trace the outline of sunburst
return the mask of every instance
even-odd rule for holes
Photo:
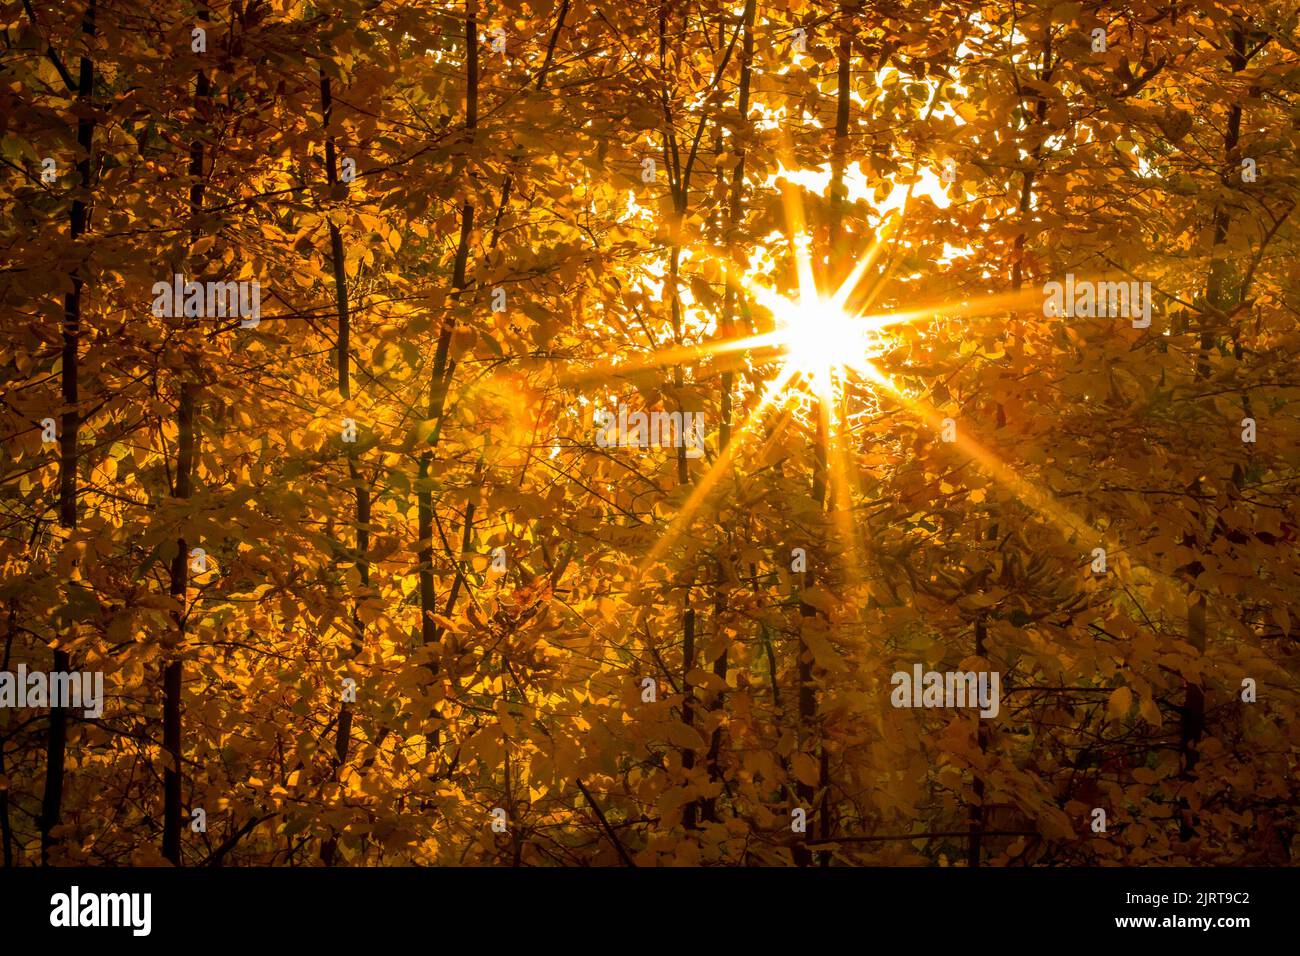
[[[872,361],[888,348],[889,342],[882,332],[887,326],[913,320],[911,315],[860,315],[847,310],[844,306],[860,281],[868,262],[865,258],[832,296],[826,296],[819,291],[809,269],[800,268],[799,285],[794,299],[748,281],[741,283],[748,294],[772,313],[775,324],[774,332],[761,337],[762,343],[782,353],[784,367],[820,400],[830,402],[848,372],[864,373],[873,368]],[[807,259],[807,251],[798,251],[799,259]]]
[[[888,397],[934,427],[939,417],[920,396],[912,397],[877,361],[902,340],[897,327],[943,317],[948,320],[1015,312],[1034,304],[1034,289],[872,312],[872,303],[886,286],[896,263],[878,264],[882,252],[892,247],[905,217],[910,191],[898,212],[877,230],[875,241],[859,255],[850,273],[830,293],[824,292],[814,267],[812,234],[804,224],[802,199],[797,190],[787,189],[783,198],[796,275],[791,294],[783,294],[740,273],[733,261],[714,259],[730,285],[773,316],[771,331],[668,350],[633,362],[618,362],[617,372],[747,353],[760,365],[773,356],[779,367],[734,433],[732,441],[693,484],[690,494],[639,566],[638,581],[688,530],[744,447],[760,432],[759,423],[770,415],[782,413],[781,426],[789,423],[789,406],[801,396],[813,399],[811,413],[817,432],[814,443],[826,480],[825,492],[850,570],[860,566],[856,527],[851,516],[855,468],[843,417],[839,414],[851,380],[877,396]],[[1086,524],[981,446],[964,437],[957,447],[1066,536],[1086,535]],[[846,252],[827,250],[822,273],[832,273]],[[581,372],[574,379],[616,372],[614,364]],[[873,273],[872,287],[864,292],[861,287],[869,271]],[[767,445],[786,429],[780,427],[769,436]]]

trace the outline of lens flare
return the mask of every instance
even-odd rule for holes
[[[835,301],[815,295],[810,298],[801,297],[788,308],[776,310],[775,317],[778,324],[777,336],[783,348],[787,365],[806,378],[816,394],[825,395],[831,391],[834,378],[845,369],[862,371],[868,368],[873,357],[880,355],[884,348],[878,324],[865,317],[857,317],[844,312]]]

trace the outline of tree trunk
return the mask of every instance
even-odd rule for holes
[[[340,398],[346,402],[351,399],[350,376],[350,314],[346,274],[346,256],[340,228],[329,218],[330,256],[335,294],[337,326],[337,350],[336,354],[337,388]],[[370,513],[369,490],[359,469],[355,447],[350,443],[346,451],[349,481],[353,487],[355,503],[355,542],[354,557],[363,589],[369,587],[369,565],[366,558],[369,542],[368,526]],[[322,67],[320,74],[320,93],[324,131],[326,180],[331,191],[339,183],[336,149],[331,129],[332,117],[332,97],[330,80]],[[349,754],[353,713],[351,703],[343,700],[340,707],[335,749],[338,766],[345,763]],[[353,615],[353,654],[359,652],[364,642],[364,628],[354,606]]]
[[[967,865],[973,868],[981,866],[982,840],[984,834],[985,812],[983,801],[985,793],[985,784],[982,776],[978,773],[974,775],[973,786],[975,801],[969,809],[969,834],[967,852]],[[985,617],[981,615],[976,620],[974,626],[974,655],[982,658],[986,650],[987,626]],[[981,753],[985,752],[987,745],[986,730],[978,713],[975,718],[977,727],[977,744]]]
[[[78,498],[79,382],[78,349],[81,321],[81,295],[84,283],[79,265],[71,273],[72,290],[65,295],[61,380],[63,407],[60,441],[60,486],[59,519],[61,527],[70,531],[76,527]],[[61,822],[62,798],[67,731],[67,711],[64,707],[51,706],[47,744],[46,777],[39,823],[42,865],[47,865],[49,852],[54,842],[52,832]],[[93,61],[87,54],[80,57],[77,99],[82,108],[77,127],[77,140],[83,156],[78,164],[78,193],[71,203],[70,232],[75,256],[77,240],[86,232],[88,221],[87,197],[91,188],[92,149],[95,124],[89,113],[94,79]],[[88,46],[96,33],[96,0],[90,0],[82,24],[84,39]],[[70,668],[70,657],[66,651],[54,650],[52,670],[67,672]]]
[[[186,599],[189,571],[188,547],[183,533],[178,538],[170,575],[170,593],[177,602],[175,644],[164,670],[163,746],[169,760],[164,772],[164,803],[163,856],[177,866],[182,865],[181,840],[183,805],[182,737],[183,647],[187,617]],[[184,500],[191,496],[196,446],[195,412],[198,384],[182,380],[178,405],[178,457],[173,497]],[[196,134],[190,148],[190,184],[191,243],[197,241],[202,231],[201,221],[205,192],[205,148],[202,136]],[[201,125],[206,118],[206,107],[211,91],[207,75],[200,69],[196,74],[195,107]],[[206,24],[209,19],[207,7],[201,7],[197,17]]]
[[[727,276],[723,291],[723,306],[719,321],[719,338],[725,342],[735,336],[734,324],[737,296],[730,272],[736,265],[735,243],[741,217],[746,147],[743,141],[735,146],[737,161],[733,171],[726,222]],[[747,135],[753,52],[753,27],[756,15],[756,0],[746,0],[743,15],[743,38],[737,101],[737,109],[742,126],[739,136]],[[725,461],[731,440],[733,373],[729,368],[721,374],[720,397],[719,460]],[[727,606],[727,590],[722,562],[717,562],[714,607],[715,629],[718,639],[722,640],[722,622]],[[723,729],[719,726],[712,732],[707,759],[710,780],[716,782],[722,778],[719,763]],[[713,666],[713,672],[726,685],[729,663],[728,648],[724,645]],[[704,805],[705,819],[716,821],[716,802],[711,797]],[[709,710],[715,711],[721,708],[724,700],[724,692],[719,691]]]
[[[1215,209],[1211,245],[1211,260],[1200,327],[1200,337],[1195,379],[1203,382],[1210,377],[1209,353],[1215,348],[1221,318],[1229,311],[1231,292],[1229,288],[1231,265],[1220,252],[1228,237],[1231,216],[1226,208],[1220,206]],[[1198,747],[1205,725],[1205,694],[1201,682],[1187,681],[1181,710],[1179,734],[1181,777],[1192,782],[1199,758]],[[1193,576],[1188,585],[1187,612],[1187,640],[1199,655],[1204,655],[1207,647],[1207,621],[1209,594],[1197,587]],[[1224,187],[1230,187],[1240,159],[1241,104],[1237,101],[1230,109],[1224,141],[1224,167],[1220,177]],[[1245,32],[1239,24],[1232,32],[1232,48],[1227,59],[1234,75],[1245,69],[1248,62]],[[1183,840],[1193,839],[1196,832],[1192,812],[1184,805],[1180,831]],[[1204,528],[1205,520],[1202,512],[1198,526]],[[1200,490],[1199,478],[1193,490]]]
[[[440,436],[447,393],[455,363],[449,363],[449,349],[456,322],[454,314],[444,320],[437,344],[429,392],[428,417],[432,430],[427,449],[420,454],[417,489],[419,584],[421,635],[423,646],[432,647],[441,643],[441,632],[434,620],[437,609],[433,567],[434,505],[429,479],[435,449]],[[467,0],[465,20],[466,66],[466,97],[465,134],[468,147],[472,148],[477,126],[478,100],[478,48],[476,0]],[[474,227],[475,209],[468,195],[462,203],[460,231],[453,267],[452,285],[454,302],[458,302],[467,285],[469,250]],[[431,753],[440,746],[441,722],[435,719],[427,738],[427,747]],[[429,663],[430,672],[436,676],[440,670],[438,647]],[[467,513],[465,525],[467,534],[472,520],[472,511]],[[453,561],[460,562],[461,555],[452,555]],[[503,208],[507,193],[503,190]]]
[[[668,74],[667,49],[668,4],[660,6],[658,21],[658,45],[663,116],[662,150],[666,174],[669,178],[673,209],[668,257],[668,274],[665,287],[669,302],[674,347],[680,347],[682,339],[682,319],[679,289],[680,259],[680,233],[687,212],[689,184],[684,179],[672,126]],[[694,691],[689,675],[694,666],[695,650],[695,613],[690,601],[694,575],[693,571],[683,585],[682,606],[682,702],[680,713],[682,724],[694,728]],[[678,487],[685,487],[691,482],[684,441],[679,441],[676,451]],[[683,825],[689,832],[698,826],[699,804],[693,799],[683,807]],[[681,753],[681,765],[688,779],[694,769],[696,754],[691,747],[683,747]],[[679,363],[673,367],[672,384],[678,395],[678,414],[682,412],[679,395],[684,383],[682,367]]]
[[[827,249],[826,277],[833,284],[842,272],[843,213],[847,198],[844,181],[850,119],[852,38],[850,20],[858,5],[849,0],[840,7],[841,31],[838,47],[836,124],[831,156],[830,215]],[[807,746],[813,737],[817,715],[817,698],[812,671],[812,659],[803,631],[818,614],[817,609],[801,599],[799,603],[800,625],[797,653],[799,739],[802,746]],[[827,487],[829,425],[830,411],[821,400],[814,400],[811,409],[815,424],[812,496],[820,511],[824,509]],[[817,787],[799,780],[796,785],[796,794],[800,804],[812,818],[816,791],[820,789],[823,795],[820,809],[815,813],[820,839],[830,838],[828,813],[829,763],[827,755],[822,751],[818,753],[819,779]],[[810,556],[803,577],[803,590],[810,589],[815,583],[814,557]],[[799,866],[812,863],[812,854],[798,846],[794,859]],[[821,865],[829,865],[829,851],[821,851]]]
[[[164,819],[162,855],[175,865],[181,866],[180,836],[182,828],[182,739],[181,700],[183,677],[181,656],[186,626],[186,595],[188,584],[189,555],[185,537],[177,538],[177,551],[172,561],[170,594],[180,605],[175,612],[176,630],[171,659],[164,668],[163,747],[168,759],[164,774]],[[178,410],[178,458],[173,497],[184,501],[191,496],[196,438],[194,418],[197,384],[183,381]]]
[[[327,217],[330,245],[330,261],[334,287],[337,325],[337,347],[336,354],[337,388],[340,399],[346,403],[352,399],[350,379],[351,355],[351,319],[346,270],[346,252],[340,228],[333,219]],[[371,517],[370,489],[360,467],[355,443],[347,443],[346,453],[349,483],[353,488],[355,507],[353,560],[357,568],[362,596],[370,587],[369,528]],[[333,103],[330,79],[322,66],[319,75],[324,141],[326,183],[331,194],[339,183],[337,154],[332,128]],[[335,768],[341,768],[349,758],[354,715],[352,701],[341,700],[335,742]],[[359,596],[352,610],[352,656],[356,656],[364,648],[365,628],[357,605],[364,598]],[[325,866],[332,866],[336,859],[338,837],[332,834],[322,845],[321,856]]]
[[[817,699],[812,670],[812,657],[805,638],[805,630],[817,615],[817,609],[803,600],[801,595],[799,602],[799,632],[797,644],[797,707],[800,747],[808,747],[813,739],[817,712]],[[821,511],[824,506],[826,493],[827,453],[827,411],[821,401],[813,401],[812,412],[816,419],[815,426],[812,496]],[[796,782],[796,798],[810,819],[814,814],[813,809],[816,787],[801,780]],[[812,588],[816,581],[814,555],[810,554],[803,575],[802,592]],[[808,866],[812,861],[812,854],[800,844],[796,844],[793,855],[798,866]],[[828,782],[824,778],[821,783],[824,789]]]

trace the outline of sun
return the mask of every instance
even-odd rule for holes
[[[878,325],[868,317],[852,315],[844,311],[836,300],[825,298],[815,293],[810,296],[802,295],[788,307],[777,310],[775,316],[778,325],[776,335],[782,345],[788,367],[805,378],[816,394],[823,396],[831,392],[834,380],[846,370],[866,370],[872,359],[882,353],[883,347]]]
[[[863,373],[868,379],[876,371],[871,360],[889,351],[883,330],[890,326],[916,318],[908,313],[866,314],[850,307],[850,301],[857,297],[858,287],[876,260],[880,245],[859,256],[852,270],[832,293],[823,292],[815,274],[811,250],[812,236],[800,230],[792,242],[796,274],[791,296],[743,277],[738,283],[757,303],[771,312],[775,325],[771,332],[759,337],[761,344],[776,348],[784,357],[781,379],[783,386],[797,379],[804,391],[826,402],[843,389],[849,372]]]

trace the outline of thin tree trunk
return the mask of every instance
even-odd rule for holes
[[[14,867],[13,836],[10,814],[9,787],[0,789],[0,840],[3,844],[3,865],[7,868]],[[8,603],[8,622],[3,656],[0,659],[0,671],[9,671],[11,650],[16,633],[17,598],[11,598]],[[0,777],[5,777],[7,772],[4,757],[4,748],[7,743],[7,737],[0,736]]]
[[[343,400],[350,400],[350,318],[345,265],[345,254],[340,229],[332,218],[328,218],[337,320],[337,348],[336,359],[338,391]],[[322,67],[319,74],[320,95],[325,136],[325,168],[327,183],[331,191],[338,182],[336,149],[331,129],[332,117],[331,81]]]
[[[851,77],[852,35],[850,31],[851,16],[856,12],[857,4],[849,0],[840,7],[841,19],[837,66],[837,102],[835,132],[831,155],[830,216],[828,252],[830,268],[827,277],[833,287],[840,273],[847,270],[840,254],[843,237],[842,222],[847,199],[845,177],[848,149],[848,132],[851,103]]]
[[[743,139],[733,147],[738,159],[733,170],[725,230],[728,275],[723,291],[723,306],[719,322],[719,335],[724,342],[735,336],[734,321],[737,299],[735,285],[730,274],[736,266],[736,238],[742,213],[741,207],[745,173],[746,144]],[[737,137],[747,136],[753,53],[753,30],[756,14],[756,0],[746,0],[742,16],[743,37],[737,100],[737,109],[741,124]],[[721,374],[720,396],[719,459],[724,461],[731,441],[733,373],[729,368]],[[726,609],[728,596],[723,567],[720,561],[717,567],[717,582],[715,586],[714,619],[718,639],[722,639],[722,622]],[[716,782],[722,778],[719,763],[723,729],[719,725],[712,733],[707,758],[710,780]],[[725,643],[713,664],[713,673],[726,685],[730,658]],[[717,820],[715,799],[711,798],[704,804],[704,817],[711,821]],[[723,706],[725,692],[719,691],[709,710],[716,711]]]
[[[455,363],[449,363],[449,351],[456,320],[454,314],[444,320],[437,344],[429,391],[428,418],[433,430],[426,449],[420,455],[417,488],[417,517],[421,635],[423,646],[435,648],[428,666],[435,677],[440,671],[439,654],[442,634],[434,619],[437,609],[433,567],[434,505],[429,479],[435,449],[441,433],[446,398]],[[467,0],[465,20],[466,66],[466,99],[465,132],[468,147],[472,147],[477,125],[478,103],[478,46],[476,0]],[[476,213],[468,195],[462,203],[460,231],[453,267],[452,285],[454,301],[458,302],[467,285],[469,251]],[[432,752],[440,746],[441,729],[439,720],[435,720],[427,737],[427,747]],[[466,542],[472,519],[472,510],[466,510]],[[502,209],[508,195],[508,188],[503,188]],[[460,554],[452,557],[459,562]]]
[[[1195,377],[1199,381],[1206,381],[1210,375],[1209,353],[1215,348],[1219,324],[1229,309],[1231,264],[1220,252],[1227,240],[1230,223],[1229,210],[1221,205],[1214,211],[1210,267],[1206,285],[1205,306],[1200,322],[1200,338]],[[1180,719],[1180,758],[1182,779],[1193,781],[1199,757],[1198,747],[1205,727],[1205,694],[1200,682],[1187,681]],[[1200,656],[1207,650],[1208,593],[1199,589],[1193,579],[1189,585],[1187,603],[1187,640]],[[1226,188],[1231,186],[1232,176],[1239,166],[1242,111],[1241,102],[1234,102],[1230,109],[1224,141],[1224,165],[1220,180]],[[1228,59],[1233,75],[1247,68],[1246,33],[1238,24],[1232,32],[1232,47]],[[1196,832],[1191,810],[1184,806],[1180,830],[1183,841],[1192,839]],[[1205,527],[1203,514],[1199,526]],[[1194,489],[1199,490],[1199,478]]]
[[[351,398],[350,375],[350,314],[346,273],[346,256],[340,228],[329,218],[330,255],[335,295],[337,326],[337,388],[340,398],[346,402]],[[368,559],[370,505],[369,490],[359,469],[355,447],[350,444],[346,451],[349,480],[354,489],[355,507],[355,542],[354,557],[363,589],[370,587]],[[331,190],[338,184],[337,158],[332,128],[332,97],[330,80],[322,67],[320,74],[320,94],[325,137],[325,170],[327,183]],[[341,704],[335,747],[337,764],[341,766],[347,759],[350,748],[353,713],[351,703],[345,700]],[[364,627],[354,606],[353,613],[353,653],[359,652],[364,642]]]
[[[843,213],[848,195],[844,183],[850,121],[852,40],[850,29],[851,17],[858,5],[850,1],[840,5],[841,33],[838,47],[836,124],[831,159],[831,203],[828,243],[827,278],[833,282],[843,270]],[[811,742],[817,717],[817,698],[812,671],[812,659],[804,634],[805,629],[817,615],[817,609],[800,598],[800,621],[797,669],[799,688],[797,699],[801,746]],[[812,495],[820,510],[824,509],[827,490],[829,410],[821,400],[814,400],[811,411],[815,419],[815,429]],[[811,816],[816,790],[822,790],[821,808],[816,812],[820,839],[830,838],[828,813],[829,765],[823,742],[818,747],[819,780],[817,787],[799,780],[796,785],[796,794],[801,805]],[[815,568],[811,556],[803,575],[803,590],[810,589],[815,583]],[[812,854],[802,846],[796,846],[795,860],[801,867],[812,863]],[[821,851],[821,865],[829,865],[829,851]]]
[[[187,616],[186,599],[189,571],[189,554],[185,538],[182,534],[177,541],[177,552],[172,562],[170,593],[179,605],[176,615],[176,643],[164,670],[163,746],[169,760],[164,772],[164,801],[163,856],[177,866],[182,865],[181,841],[183,804],[182,785],[183,730],[181,708],[183,688],[183,664],[181,659]],[[191,496],[196,445],[195,410],[198,387],[195,382],[181,381],[178,411],[178,453],[174,497],[184,500]],[[190,184],[191,243],[200,238],[205,189],[205,147],[202,135],[196,135],[190,147]],[[206,105],[211,93],[208,76],[201,70],[196,74],[195,105],[200,125],[205,119]],[[199,19],[206,24],[210,16],[205,6],[199,10]]]
[[[682,339],[682,321],[679,288],[680,260],[680,232],[687,211],[689,186],[683,177],[672,129],[667,59],[667,29],[668,7],[666,3],[660,6],[658,21],[659,61],[662,87],[661,97],[665,126],[662,136],[662,149],[666,173],[669,178],[674,212],[671,228],[666,289],[669,300],[674,347],[680,347]],[[689,676],[695,661],[695,612],[691,605],[693,573],[683,586],[682,605],[682,703],[680,713],[682,724],[694,728],[694,690]],[[684,441],[679,441],[676,450],[678,487],[685,487],[691,482]],[[698,826],[699,804],[694,799],[683,807],[683,825],[689,831]],[[694,768],[696,757],[693,747],[683,747],[681,754],[681,765],[689,778]],[[672,383],[679,397],[684,381],[681,364],[673,367]],[[678,414],[683,411],[678,397]]]
[[[797,708],[800,746],[806,748],[812,739],[817,713],[817,700],[812,671],[812,657],[805,638],[805,630],[818,613],[815,607],[803,600],[802,594],[799,601],[799,632],[797,646],[797,677],[798,681]],[[827,450],[827,412],[822,402],[813,402],[812,412],[816,417],[812,490],[812,498],[822,510],[826,494]],[[796,795],[800,805],[811,817],[816,788],[802,780],[796,782]],[[807,591],[814,586],[816,579],[813,556],[809,555],[803,577],[801,591]],[[812,861],[812,853],[800,844],[796,844],[793,853],[797,866],[808,866]]]
[[[345,403],[352,398],[350,379],[351,320],[346,271],[346,253],[340,227],[329,217],[330,256],[335,296],[337,327],[336,369],[338,394]],[[355,510],[353,559],[357,568],[362,596],[370,588],[369,535],[371,512],[370,489],[360,468],[355,444],[348,443],[346,453],[349,480],[354,492]],[[337,155],[332,127],[333,105],[330,79],[322,66],[319,73],[324,140],[326,182],[331,192],[339,184]],[[341,700],[335,744],[335,768],[341,768],[349,758],[354,715],[352,701]],[[361,596],[352,609],[352,653],[355,657],[364,647],[365,627],[358,608]],[[337,836],[333,834],[322,844],[321,857],[326,866],[334,865],[337,853]]]
[[[982,840],[984,834],[985,812],[983,801],[985,793],[985,785],[982,775],[975,773],[973,783],[975,801],[969,809],[967,861],[969,867],[979,867],[981,862]],[[987,626],[985,617],[981,615],[976,620],[974,626],[974,655],[982,658],[986,650]],[[981,753],[985,753],[987,746],[987,733],[980,717],[976,714],[977,734],[977,744]]]
[[[690,585],[684,591],[682,624],[683,628],[683,699],[681,709],[681,721],[688,727],[694,727],[694,692],[689,676],[695,661],[695,611],[690,605]],[[699,803],[693,799],[683,809],[683,823],[687,830],[695,829],[698,823]],[[694,749],[687,747],[682,750],[682,767],[689,774],[694,768],[696,755]]]
[[[683,588],[682,607],[683,648],[682,673],[683,702],[681,708],[682,723],[694,729],[694,689],[689,676],[695,665],[695,611],[691,605],[694,572]],[[680,247],[674,243],[671,253],[669,283],[675,346],[681,347],[681,314],[678,288]],[[679,441],[677,449],[678,485],[684,487],[691,484],[684,441]],[[693,799],[683,809],[683,824],[689,830],[697,828],[699,805]],[[682,750],[682,767],[689,774],[695,768],[696,754],[693,748],[687,747]],[[679,395],[684,383],[682,369],[679,364],[673,370],[673,383]],[[679,212],[677,223],[681,223],[685,212],[684,208]]]
[[[70,531],[76,527],[78,498],[79,384],[78,347],[81,323],[81,297],[84,281],[79,265],[71,273],[72,290],[65,295],[61,380],[63,409],[60,442],[60,488],[59,519],[61,527]],[[47,865],[49,852],[54,843],[52,832],[61,822],[62,800],[67,732],[67,710],[53,705],[50,710],[46,760],[46,777],[39,823],[42,865]],[[80,57],[77,98],[80,108],[77,129],[77,139],[82,156],[77,166],[79,193],[73,198],[70,221],[70,234],[74,248],[88,226],[88,194],[91,188],[92,151],[95,123],[89,112],[94,80],[93,62],[87,54]],[[90,0],[82,24],[83,40],[88,46],[96,33],[96,0]],[[64,650],[54,650],[52,670],[67,672],[70,668],[70,655]]]
[[[182,735],[181,704],[183,670],[180,658],[186,625],[186,595],[188,584],[189,557],[185,537],[177,538],[177,550],[172,562],[170,594],[180,604],[175,613],[176,629],[172,657],[164,668],[163,748],[169,759],[164,773],[164,818],[162,855],[178,867],[182,863],[180,843],[182,824]],[[196,438],[194,416],[197,384],[182,381],[178,412],[178,459],[173,497],[184,501],[191,496]]]

